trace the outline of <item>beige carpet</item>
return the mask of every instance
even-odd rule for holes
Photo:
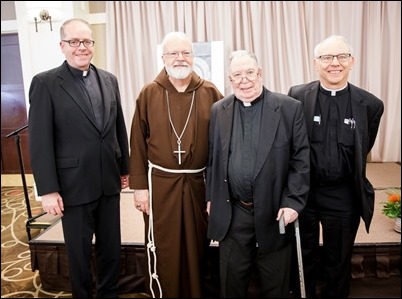
[[[367,176],[370,181],[376,190],[381,189],[392,187],[401,187],[401,165],[397,163],[367,163]]]

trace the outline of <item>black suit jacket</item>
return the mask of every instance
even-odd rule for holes
[[[100,84],[104,102],[104,119],[102,128],[97,127],[90,104],[83,94],[83,90],[79,85],[65,62],[60,66],[33,76],[29,92],[30,107],[29,112],[29,139],[31,164],[39,196],[54,192],[60,192],[65,206],[72,206],[88,203],[98,198],[103,193],[107,195],[118,194],[121,190],[120,175],[128,175],[128,139],[122,111],[120,96],[116,77],[110,73],[96,68],[92,66],[99,76]]]
[[[254,201],[256,238],[260,249],[266,252],[278,250],[290,242],[294,237],[294,225],[287,226],[285,235],[279,235],[279,223],[275,220],[279,209],[283,207],[289,207],[300,213],[306,203],[309,188],[310,170],[309,146],[306,127],[301,103],[285,95],[271,92],[264,88],[264,94],[259,142],[254,177]],[[232,214],[232,204],[230,200],[228,181],[228,163],[233,117],[234,95],[231,95],[213,104],[211,114],[209,134],[209,159],[207,167],[207,180],[206,197],[211,204],[208,232],[208,237],[214,240],[220,241],[225,237],[230,225]]]
[[[354,177],[356,189],[356,194],[361,207],[359,212],[365,224],[367,232],[369,232],[369,227],[372,219],[374,208],[374,190],[372,185],[366,177],[366,170],[367,156],[374,144],[379,127],[380,121],[384,108],[383,102],[372,94],[364,90],[349,83],[349,87],[350,93],[352,114],[356,122],[355,137],[355,172]],[[309,83],[291,87],[288,93],[288,95],[302,102],[304,107],[306,121],[309,137],[311,140],[314,113],[318,97],[320,82],[316,81]]]

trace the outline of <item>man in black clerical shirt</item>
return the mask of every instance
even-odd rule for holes
[[[368,232],[374,209],[374,189],[365,176],[367,156],[375,141],[384,107],[382,101],[369,92],[348,83],[349,73],[354,63],[352,48],[342,36],[331,36],[317,45],[314,50],[314,66],[320,80],[290,88],[288,94],[303,103],[311,150],[311,185],[307,205],[300,216],[300,227],[305,283],[307,297],[314,297],[318,296],[317,283],[318,276],[324,280],[320,297],[331,298],[346,298],[349,294],[349,285],[351,274],[351,260],[354,243],[361,217],[365,223]],[[320,223],[322,228],[323,245],[322,256],[323,268],[318,270],[319,256]]]
[[[295,233],[293,225],[289,225],[284,235],[279,232],[279,220],[282,216],[286,225],[296,220],[305,205],[309,188],[310,153],[302,106],[300,102],[285,95],[269,91],[262,84],[262,71],[255,55],[246,51],[237,51],[232,54],[229,65],[230,79],[234,93],[212,105],[209,133],[209,160],[207,166],[207,182],[206,197],[208,202],[207,209],[210,214],[208,230],[208,237],[219,242],[221,296],[225,298],[246,298],[252,265],[256,265],[259,271],[262,298],[289,298],[289,283],[292,242]]]
[[[58,67],[39,73],[32,78],[29,93],[29,144],[32,169],[38,193],[42,198],[42,206],[45,212],[60,216],[69,265],[69,274],[72,298],[114,298],[118,298],[118,281],[120,273],[121,240],[120,225],[120,193],[122,188],[128,187],[129,159],[128,137],[123,114],[117,78],[112,74],[96,67],[91,62],[94,52],[93,32],[89,23],[81,19],[69,19],[62,24],[60,30],[60,48],[66,60]],[[94,268],[91,261],[95,261]]]

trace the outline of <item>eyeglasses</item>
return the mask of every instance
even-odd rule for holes
[[[254,80],[258,77],[259,71],[259,69],[255,70],[256,69],[249,69],[244,73],[238,72],[234,73],[229,76],[231,80],[234,84],[240,84],[244,77],[245,78],[249,81],[253,81]]]
[[[189,58],[193,56],[193,53],[190,51],[171,51],[173,52],[169,52],[162,54],[169,57],[170,58],[177,58],[181,53],[184,58]]]
[[[63,42],[67,42],[71,47],[78,48],[82,44],[86,47],[93,47],[95,42],[96,41],[90,40],[85,40],[81,41],[77,40],[62,40]]]
[[[351,54],[345,53],[341,53],[343,54],[333,55],[322,55],[317,57],[318,60],[319,58],[321,62],[326,63],[331,63],[334,59],[336,57],[339,63],[345,63],[350,61]]]

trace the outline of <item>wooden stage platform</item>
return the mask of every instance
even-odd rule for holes
[[[400,255],[401,235],[393,229],[394,221],[381,214],[381,202],[386,200],[386,189],[393,187],[401,187],[401,166],[396,163],[368,163],[367,168],[368,176],[376,190],[375,211],[369,235],[361,224],[357,236],[352,261],[353,267],[352,278],[400,276]],[[143,268],[145,264],[144,237],[144,228],[142,213],[135,209],[133,203],[133,194],[129,190],[122,192],[121,196],[122,266],[120,281],[120,294],[144,292],[144,275],[147,271]],[[29,242],[32,270],[39,270],[43,289],[65,291],[70,291],[67,262],[61,223],[58,221]],[[208,261],[209,273],[205,280],[206,297],[218,297],[219,279],[218,268],[218,251],[216,243],[211,243],[208,254]]]

